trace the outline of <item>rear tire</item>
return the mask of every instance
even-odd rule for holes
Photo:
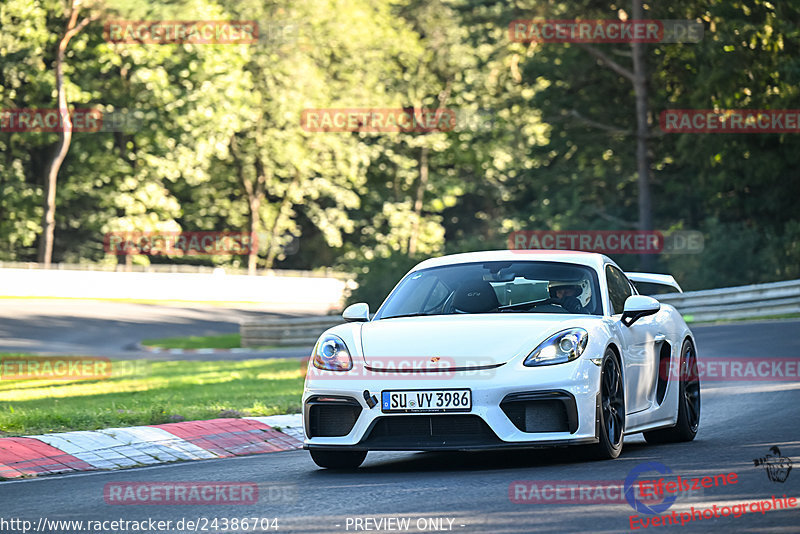
[[[651,444],[673,443],[691,441],[695,438],[699,425],[701,404],[700,399],[700,383],[695,348],[688,339],[683,342],[681,350],[678,405],[678,418],[675,426],[668,428],[644,432],[643,434],[646,441]]]
[[[329,450],[311,449],[310,452],[312,459],[319,467],[331,469],[357,469],[363,462],[367,455],[367,451],[347,451]]]
[[[599,443],[586,447],[587,458],[600,460],[617,458],[621,454],[624,436],[625,414],[624,391],[620,363],[612,349],[608,348],[605,353],[601,367],[599,424]]]

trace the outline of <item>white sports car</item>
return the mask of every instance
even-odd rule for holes
[[[609,257],[594,253],[555,251],[514,251],[508,250],[459,254],[426,260],[414,267],[397,285],[371,319],[367,303],[352,304],[342,314],[347,323],[328,329],[318,340],[309,363],[303,396],[305,444],[317,466],[332,468],[358,468],[370,450],[396,451],[473,450],[515,447],[582,445],[595,458],[615,458],[620,454],[624,435],[642,432],[648,442],[692,441],[700,419],[700,391],[693,334],[675,308],[638,293],[633,283],[662,284],[680,292],[672,277],[639,273],[625,274]]]

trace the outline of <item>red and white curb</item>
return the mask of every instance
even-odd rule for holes
[[[257,421],[269,426],[277,429],[286,434],[295,438],[302,443],[305,438],[301,414],[287,414],[285,415],[280,415],[261,417],[247,417],[246,419]]]
[[[298,449],[302,447],[303,433],[300,414],[278,416],[216,419],[205,421],[194,421],[122,428],[111,428],[94,431],[81,431],[12,438],[0,438],[0,479],[79,471],[115,469],[158,464],[178,461],[220,458]]]

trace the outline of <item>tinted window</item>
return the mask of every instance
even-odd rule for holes
[[[517,262],[507,261],[450,265],[417,271],[405,278],[379,311],[375,319],[387,319],[393,317],[415,315],[438,315],[484,313],[543,313],[602,314],[597,277],[594,270],[585,266],[554,262]]]
[[[623,312],[625,300],[633,293],[629,282],[622,272],[609,264],[606,268],[606,273],[608,288],[612,309],[612,314],[618,314]]]

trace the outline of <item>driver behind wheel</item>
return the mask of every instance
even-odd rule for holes
[[[578,298],[582,292],[582,287],[578,284],[568,284],[554,285],[550,284],[549,291],[552,303],[560,306],[571,313],[578,313],[585,314],[590,312],[583,306]]]

